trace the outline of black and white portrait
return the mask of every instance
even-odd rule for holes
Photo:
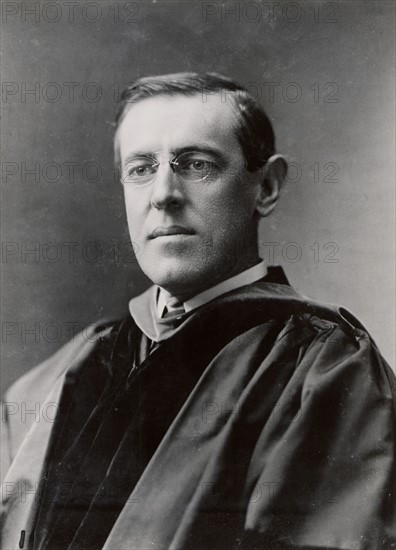
[[[395,3],[387,0],[214,1],[2,0],[2,152],[1,487],[1,549],[6,550],[388,550],[396,547],[394,481],[395,436],[394,315],[394,87]]]

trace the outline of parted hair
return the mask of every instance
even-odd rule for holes
[[[192,96],[200,94],[205,102],[207,95],[222,92],[222,101],[230,101],[236,115],[236,123],[235,132],[246,161],[246,166],[249,171],[253,172],[263,166],[270,156],[275,153],[275,138],[272,125],[262,106],[251,95],[243,86],[231,79],[216,73],[203,73],[183,72],[178,73],[144,77],[137,80],[125,88],[121,96],[115,119],[115,157],[116,165],[120,164],[117,130],[130,106],[145,99],[157,96]]]

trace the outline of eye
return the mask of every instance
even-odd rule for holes
[[[211,160],[206,159],[200,156],[192,156],[189,154],[178,159],[179,172],[182,177],[187,180],[194,181],[200,181],[208,178],[216,169],[216,164]]]
[[[142,177],[156,173],[155,172],[154,165],[152,164],[147,163],[145,164],[134,165],[128,168],[128,172],[127,172],[129,176]]]
[[[195,161],[191,161],[190,165],[193,170],[201,171],[205,169],[205,167],[210,166],[210,163],[206,161],[202,160],[193,160]]]
[[[180,163],[182,168],[187,170],[196,171],[202,172],[202,171],[212,167],[213,165],[214,164],[209,161],[201,159],[187,159]]]
[[[123,171],[124,175],[123,181],[126,182],[137,184],[145,183],[151,181],[156,172],[157,164],[150,159],[134,159],[126,164]]]
[[[153,166],[148,164],[141,166],[136,166],[132,168],[129,169],[128,174],[130,176],[145,176],[148,174],[152,174],[153,172]]]

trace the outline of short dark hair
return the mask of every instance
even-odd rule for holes
[[[202,74],[189,72],[143,77],[128,85],[122,94],[115,120],[116,132],[130,105],[138,102],[144,99],[162,95],[171,96],[183,95],[189,97],[200,93],[204,97],[208,94],[219,92],[226,93],[226,97],[231,96],[237,117],[236,134],[244,155],[248,171],[254,171],[263,166],[270,156],[275,153],[275,138],[272,125],[263,108],[249,93],[244,87],[232,80],[216,73],[206,73]],[[115,148],[116,164],[120,162],[117,142]]]

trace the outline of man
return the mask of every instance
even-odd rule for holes
[[[6,397],[7,428],[3,430],[11,463],[4,486],[3,548],[208,549],[230,548],[370,550],[393,547],[393,501],[390,493],[394,450],[393,375],[361,324],[346,310],[310,301],[292,289],[280,268],[265,266],[258,256],[258,221],[273,211],[286,175],[286,160],[276,154],[272,126],[261,107],[238,84],[220,75],[185,73],[140,79],[125,90],[116,122],[115,152],[124,191],[129,228],[140,266],[154,284],[147,292],[130,301],[130,315],[120,321],[95,325],[15,384]],[[54,422],[20,423],[9,403],[57,404]]]

